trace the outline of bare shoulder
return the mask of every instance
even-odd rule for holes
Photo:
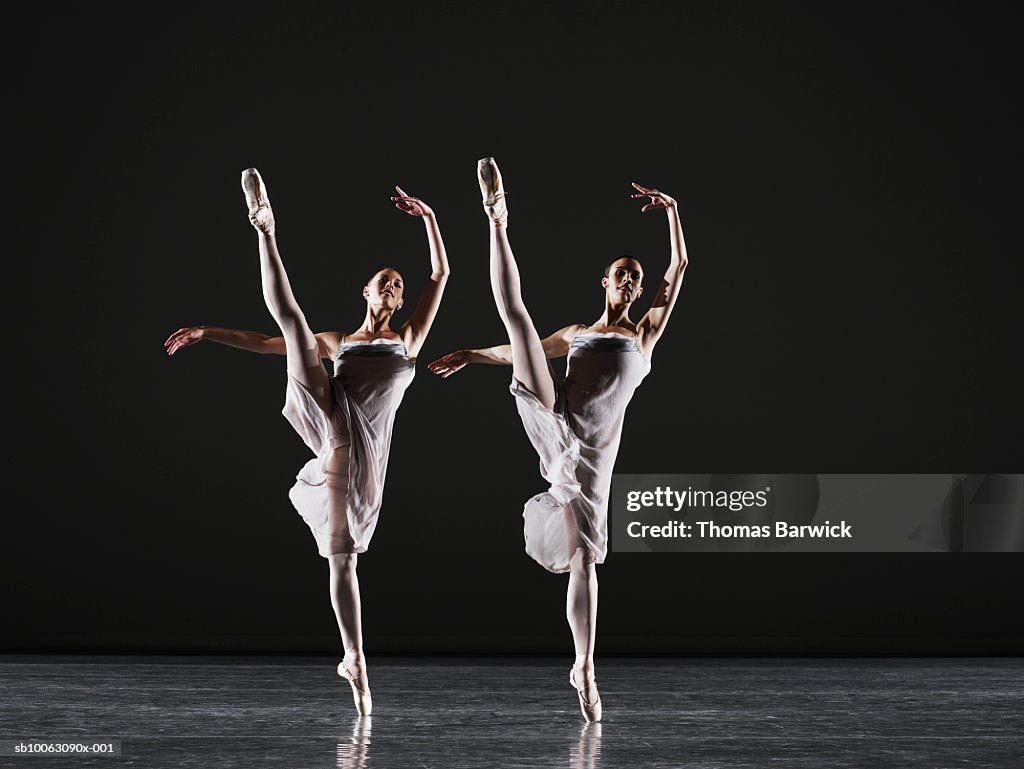
[[[556,358],[561,357],[567,354],[577,334],[581,331],[586,328],[586,325],[577,323],[562,328],[556,331],[549,336],[541,340],[541,343],[547,358]]]
[[[328,331],[314,334],[318,342],[319,354],[322,359],[332,359],[335,353],[344,341],[346,336],[343,332],[337,331]]]
[[[576,336],[588,328],[587,324],[579,323],[575,323],[564,327],[554,332],[548,339],[555,340],[571,345]]]
[[[577,335],[589,328],[588,324],[580,323],[574,323],[560,330],[558,333],[564,339],[571,344]]]

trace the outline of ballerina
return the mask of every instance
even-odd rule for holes
[[[367,307],[363,325],[353,333],[331,332],[312,333],[293,294],[277,247],[275,218],[264,183],[255,168],[242,171],[242,183],[251,224],[257,229],[264,299],[283,336],[205,326],[181,328],[164,342],[168,355],[204,339],[255,352],[287,356],[287,389],[283,413],[315,455],[300,471],[288,496],[314,535],[320,553],[330,565],[330,594],[346,654],[337,671],[350,682],[358,714],[370,715],[372,708],[362,637],[360,595],[356,571],[357,555],[367,550],[379,513],[395,414],[414,375],[416,359],[435,318],[449,274],[446,253],[434,212],[426,203],[396,187],[397,195],[391,198],[399,210],[424,219],[430,248],[432,274],[410,319],[396,332],[390,326],[393,314],[403,306],[404,283],[400,274],[390,267],[379,270],[361,290]],[[320,360],[333,360],[334,376],[329,376]]]
[[[485,210],[490,219],[490,275],[496,307],[509,335],[510,344],[450,353],[428,364],[432,372],[446,378],[470,363],[513,365],[511,390],[526,431],[540,458],[542,475],[552,486],[526,502],[523,513],[526,552],[549,571],[568,574],[567,616],[576,649],[569,682],[577,691],[583,716],[590,722],[601,720],[602,708],[594,671],[594,656],[598,591],[596,565],[604,562],[607,550],[607,506],[613,468],[620,440],[625,409],[635,389],[650,370],[651,355],[676,302],[688,261],[676,201],[663,192],[634,183],[634,198],[650,198],[641,211],[664,210],[668,216],[671,245],[671,259],[650,310],[636,323],[629,318],[629,310],[644,291],[642,265],[629,255],[615,260],[606,268],[601,282],[605,294],[604,311],[595,323],[569,325],[541,340],[521,297],[519,271],[507,237],[507,206],[501,175],[492,157],[478,162],[478,174]],[[565,381],[556,383],[547,359],[568,355]]]

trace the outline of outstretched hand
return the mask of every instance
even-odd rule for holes
[[[433,210],[425,203],[418,198],[409,195],[396,185],[395,189],[398,193],[398,196],[392,196],[390,200],[394,201],[397,208],[413,216],[422,217],[433,215]]]
[[[446,355],[428,364],[428,368],[434,373],[445,379],[463,368],[470,362],[468,350],[461,350]]]
[[[168,355],[172,355],[180,349],[191,345],[201,341],[205,336],[204,332],[206,327],[202,326],[198,327],[188,327],[182,328],[172,334],[165,342],[166,351]]]
[[[634,199],[648,197],[652,200],[641,209],[641,212],[646,212],[657,209],[668,209],[676,206],[676,201],[672,198],[664,193],[652,188],[646,188],[632,181],[632,185],[638,192],[630,196]]]

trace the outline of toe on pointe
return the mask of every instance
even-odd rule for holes
[[[478,175],[484,204],[488,206],[495,206],[499,193],[503,193],[500,173],[495,162],[493,157],[487,157],[478,160]]]
[[[362,716],[370,716],[372,711],[372,699],[369,690],[362,688],[359,682],[360,676],[358,669],[352,670],[344,660],[337,666],[337,671],[338,675],[345,679],[350,683],[352,691],[354,704],[359,715]]]
[[[589,701],[586,696],[586,691],[587,687],[586,680],[583,676],[578,677],[583,679],[582,685],[577,677],[577,671],[575,667],[570,670],[570,683],[577,691],[581,712],[587,723],[601,722],[603,710],[599,692],[593,702]],[[596,691],[596,680],[591,679],[595,689]]]
[[[496,223],[503,224],[507,222],[508,215],[501,175],[493,157],[479,159],[477,169],[483,205],[488,216]]]
[[[253,168],[249,168],[241,171],[241,183],[245,197],[246,203],[250,214],[255,213],[260,207],[269,207],[269,198],[263,181],[257,169]]]

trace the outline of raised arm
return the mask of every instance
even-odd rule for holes
[[[412,315],[399,332],[402,337],[410,358],[416,358],[436,316],[449,274],[449,268],[445,249],[435,214],[431,208],[418,198],[407,195],[400,187],[396,186],[397,196],[391,197],[397,208],[411,215],[423,218],[429,243],[432,273]]]
[[[174,355],[178,350],[205,340],[248,351],[264,354],[286,355],[285,342],[283,336],[271,337],[263,333],[208,326],[184,327],[173,334],[165,341],[167,355]],[[324,359],[330,359],[344,336],[339,332],[323,332],[316,334],[320,357]]]
[[[445,378],[460,370],[467,364],[474,363],[496,365],[511,365],[512,361],[511,344],[506,344],[487,348],[461,350],[449,354],[428,364],[431,371]],[[587,326],[583,324],[573,324],[557,331],[541,341],[546,357],[550,359],[566,355],[577,333]]]
[[[671,250],[670,264],[660,284],[652,306],[637,325],[640,344],[646,355],[650,355],[662,333],[678,297],[688,260],[676,200],[655,189],[646,188],[634,182],[632,185],[638,192],[632,195],[633,198],[649,197],[651,201],[642,208],[642,212],[660,209],[666,210],[670,232]]]

